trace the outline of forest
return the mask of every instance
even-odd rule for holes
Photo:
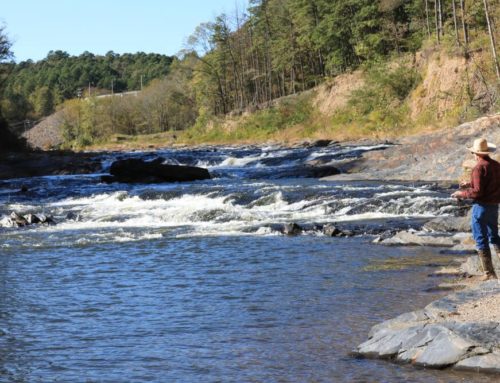
[[[156,78],[165,77],[168,73],[173,57],[157,54],[148,54],[140,52],[133,54],[116,54],[111,50],[103,56],[95,55],[89,52],[84,52],[78,56],[71,56],[66,52],[60,51],[50,51],[44,59],[36,62],[30,60],[17,63],[12,62],[4,63],[3,72],[8,74],[1,90],[1,106],[4,117],[11,122],[22,121],[26,119],[38,119],[54,112],[56,106],[70,99],[86,97],[99,94],[135,90],[139,90]]]
[[[171,131],[188,130],[190,136],[201,134],[213,118],[267,109],[278,99],[305,91],[341,74],[363,69],[373,79],[350,105],[360,114],[370,113],[382,102],[388,105],[394,100],[403,100],[419,82],[419,74],[409,67],[394,68],[389,64],[394,58],[411,56],[424,47],[433,46],[467,58],[474,52],[487,50],[490,57],[487,70],[494,78],[491,88],[493,104],[496,104],[500,74],[496,49],[500,11],[499,0],[250,0],[248,8],[217,16],[214,20],[199,25],[189,38],[187,47],[172,58],[159,55],[116,55],[111,52],[102,58],[86,52],[78,57],[70,57],[63,52],[52,52],[42,61],[15,64],[2,92],[2,112],[11,121],[27,115],[41,116],[52,112],[58,104],[64,106],[64,132],[66,142],[78,146],[105,139],[114,134],[141,134]],[[113,80],[115,91],[139,89],[143,74],[147,85],[138,97],[90,99],[85,104],[74,98],[79,88],[85,90],[89,84],[96,88],[109,90]],[[277,123],[279,128],[307,118],[308,106],[299,106],[298,117],[296,107],[267,112],[273,114],[265,123]]]

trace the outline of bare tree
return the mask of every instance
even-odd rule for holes
[[[460,0],[461,16],[463,33],[464,35],[464,41],[465,49],[467,50],[468,45],[469,41],[468,32],[468,27],[465,16],[465,0]]]
[[[439,13],[438,8],[439,8],[438,4],[438,0],[435,0],[434,3],[434,7],[435,25],[437,40],[438,45],[440,42],[440,38],[439,19]]]
[[[431,34],[430,26],[429,17],[429,9],[428,0],[425,0],[425,6],[426,20],[427,32],[429,38]]]
[[[456,7],[455,0],[452,0],[452,9],[454,26],[456,41],[457,45],[461,44],[460,43],[458,31],[458,27],[456,11]]]
[[[439,23],[439,27],[438,29],[440,37],[443,37],[443,10],[442,1],[444,0],[438,0],[438,9]]]
[[[488,30],[491,46],[493,59],[497,77],[500,81],[500,69],[497,55],[496,48],[495,40],[492,28],[492,23],[490,19],[490,16],[488,4],[487,0],[483,0],[485,14],[487,22]]]

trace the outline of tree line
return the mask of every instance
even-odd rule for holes
[[[499,0],[493,0],[329,0],[251,0],[247,13],[222,14],[213,21],[199,26],[189,40],[191,51],[198,55],[199,62],[196,69],[195,84],[202,107],[214,114],[219,114],[269,102],[276,98],[285,96],[314,87],[327,76],[333,76],[357,68],[363,63],[383,59],[390,55],[419,50],[425,39],[434,39],[439,44],[446,39],[455,39],[456,44],[463,46],[466,54],[471,40],[487,31],[490,38],[495,67],[498,68],[495,37],[497,33],[494,25],[499,15]]]
[[[110,51],[103,56],[85,52],[78,56],[71,56],[66,52],[58,50],[49,52],[45,58],[36,62],[29,60],[18,63],[10,62],[3,63],[2,71],[8,75],[1,90],[1,107],[4,117],[10,121],[21,121],[28,118],[35,119],[51,114],[57,105],[69,99],[89,96],[89,92],[92,94],[118,92],[141,89],[153,80],[164,76],[168,74],[173,57],[159,54],[148,54],[141,52],[133,54],[118,54]]]

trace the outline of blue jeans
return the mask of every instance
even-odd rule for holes
[[[476,243],[477,250],[484,250],[489,249],[489,243],[493,244],[500,245],[500,238],[498,234],[498,204],[485,204],[474,202],[472,209],[472,215],[471,226],[473,237]]]

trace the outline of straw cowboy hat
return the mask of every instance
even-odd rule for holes
[[[482,155],[486,155],[492,153],[496,151],[496,145],[495,145],[491,143],[487,142],[487,140],[483,138],[480,138],[475,140],[472,147],[468,148],[469,151],[476,154]]]

